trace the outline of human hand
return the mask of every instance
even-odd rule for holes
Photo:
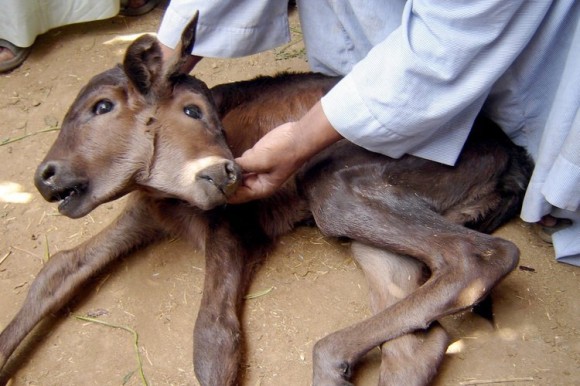
[[[236,161],[245,173],[243,183],[228,200],[229,203],[235,204],[266,197],[272,194],[310,158],[331,144],[337,141],[343,137],[332,127],[325,114],[319,101],[308,112],[300,121],[286,123],[275,128],[260,139],[254,146],[243,153]]]
[[[290,122],[282,125],[269,132],[256,143],[253,148],[246,150],[240,157],[235,160],[245,172],[243,183],[228,200],[229,203],[240,203],[269,196],[275,192],[303,163],[302,157],[299,152],[301,139],[296,137],[295,122]]]

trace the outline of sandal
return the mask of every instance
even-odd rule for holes
[[[556,218],[551,216],[550,225],[546,225],[542,223],[544,221],[541,221],[535,224],[534,225],[537,234],[541,240],[547,243],[552,244],[552,235],[556,232],[565,228],[571,225],[572,221],[568,219],[564,218]]]
[[[32,47],[19,47],[14,45],[10,42],[4,39],[0,39],[0,47],[1,47],[10,51],[14,54],[14,58],[1,62],[0,63],[0,73],[8,72],[20,66],[24,61],[30,52]]]
[[[124,16],[138,16],[143,15],[149,12],[155,8],[158,4],[160,0],[146,0],[141,6],[137,7],[130,7],[128,3],[131,0],[121,0],[121,7],[120,14]]]

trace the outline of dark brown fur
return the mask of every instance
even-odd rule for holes
[[[525,152],[511,143],[494,124],[480,117],[456,167],[450,167],[408,156],[397,160],[363,150],[343,140],[314,158],[272,197],[242,205],[226,205],[226,200],[240,182],[241,172],[233,160],[275,125],[298,118],[338,80],[312,74],[291,74],[220,86],[212,90],[217,107],[203,83],[178,71],[193,37],[184,35],[181,54],[175,62],[163,67],[157,40],[147,35],[131,44],[123,65],[94,77],[78,96],[64,120],[61,133],[36,173],[36,185],[48,201],[60,201],[59,211],[70,217],[81,217],[103,203],[131,192],[131,197],[124,212],[101,233],[77,247],[54,255],[34,280],[22,309],[0,335],[0,369],[37,322],[64,306],[89,279],[119,257],[167,236],[180,236],[205,249],[206,271],[202,301],[194,332],[194,363],[196,376],[202,385],[229,385],[237,383],[243,338],[239,316],[244,294],[253,272],[278,236],[291,230],[298,222],[313,221],[325,235],[354,239],[353,250],[370,283],[373,317],[323,338],[314,348],[313,380],[316,385],[346,385],[358,359],[372,348],[382,344],[381,384],[425,384],[433,377],[446,349],[447,335],[437,321],[440,317],[474,306],[516,265],[520,253],[512,243],[487,234],[518,212],[532,166]]]

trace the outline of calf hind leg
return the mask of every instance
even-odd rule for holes
[[[435,321],[426,330],[419,330],[396,338],[381,345],[381,363],[379,379],[379,385],[386,386],[424,385],[430,382],[437,370],[444,356],[448,343],[448,335],[441,325]],[[397,302],[406,297],[426,281],[425,265],[409,257],[374,248],[354,241],[351,246],[353,254],[363,271],[369,286],[371,309],[373,314],[377,314]]]
[[[371,196],[372,192],[366,191],[365,196],[337,194],[319,202],[313,210],[317,224],[327,236],[348,237],[366,244],[412,257],[424,263],[431,272],[431,277],[411,294],[370,318],[360,323],[329,335],[316,344],[314,350],[314,383],[318,385],[335,385],[344,384],[357,360],[371,349],[385,342],[414,331],[425,329],[442,317],[468,308],[483,298],[493,286],[516,266],[520,253],[513,243],[474,231],[449,222],[433,211],[421,200],[407,195]]]

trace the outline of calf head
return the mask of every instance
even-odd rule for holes
[[[196,17],[184,32],[175,57],[164,64],[158,41],[153,36],[145,35],[133,42],[127,50],[123,64],[93,77],[81,91],[65,116],[59,136],[35,173],[35,185],[47,201],[59,201],[59,212],[73,218],[84,216],[100,204],[117,198],[135,189],[143,189],[154,195],[178,198],[204,210],[225,204],[228,196],[234,191],[241,180],[240,168],[233,162],[210,92],[204,83],[179,71],[193,44]]]

